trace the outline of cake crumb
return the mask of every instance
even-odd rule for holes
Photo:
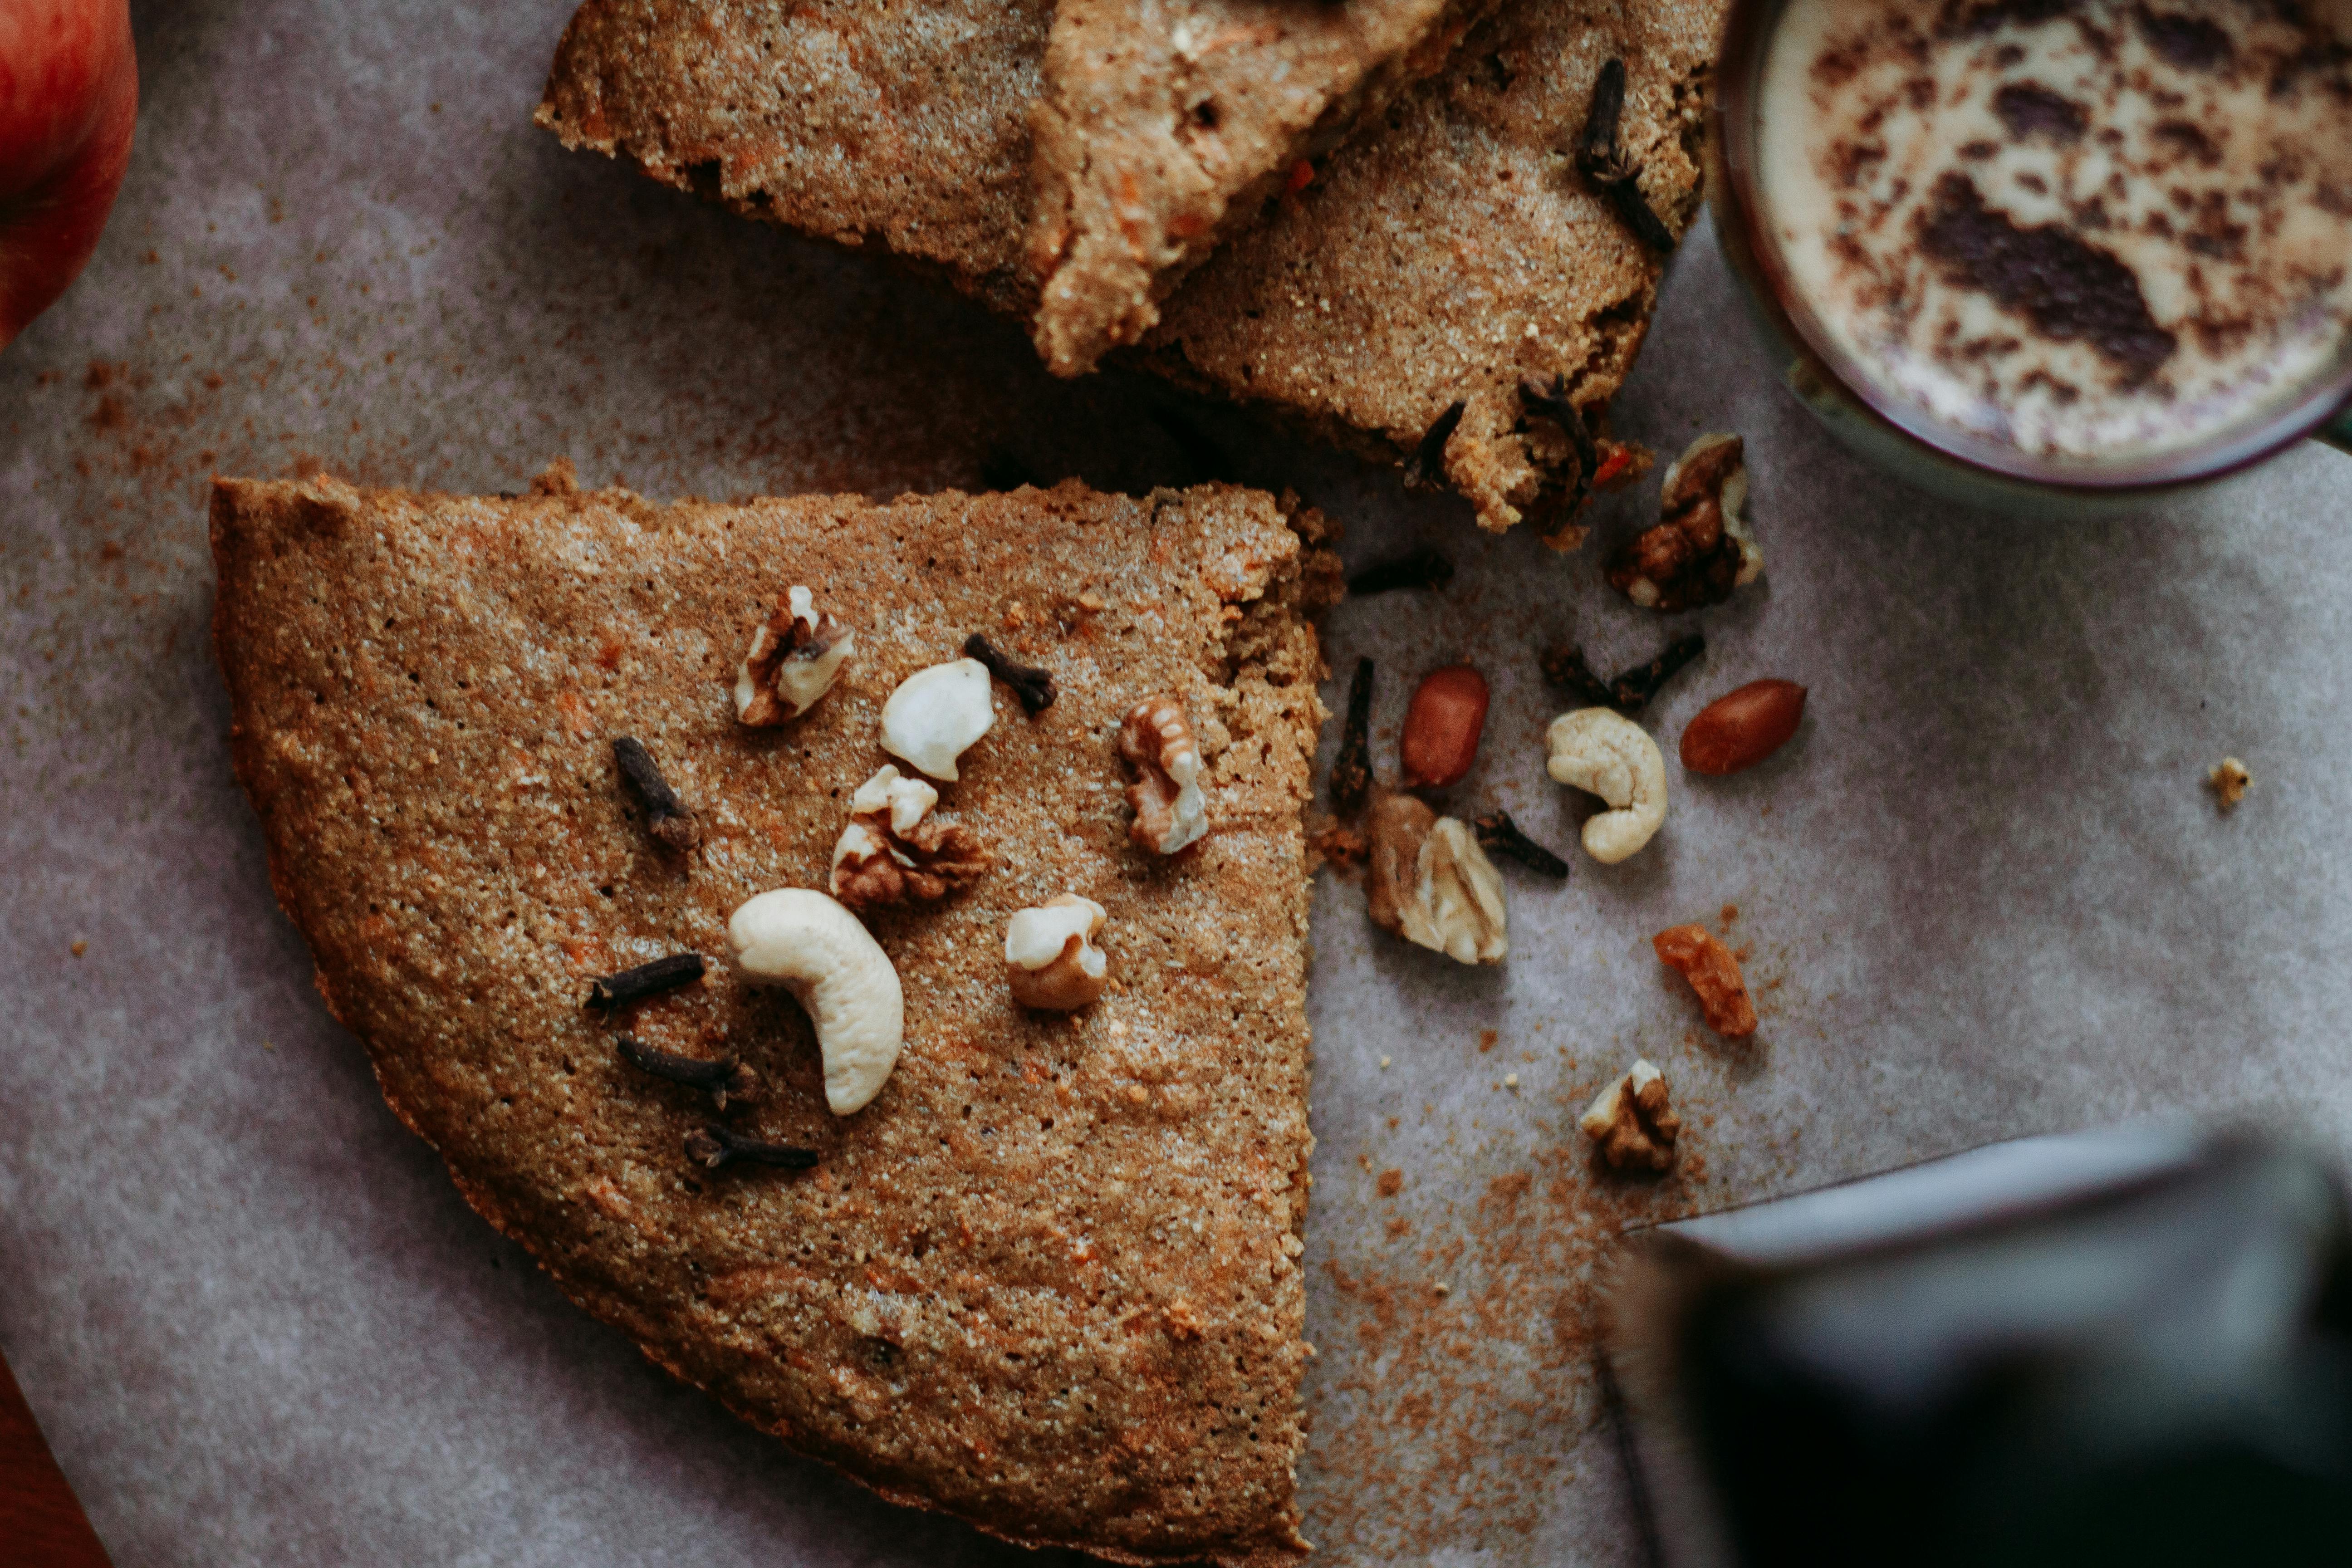
[[[2251,773],[2241,760],[2233,756],[2226,756],[2208,774],[2208,787],[2214,793],[2219,809],[2225,813],[2231,811],[2241,803],[2252,781]]]
[[[81,939],[77,939],[71,942],[69,950],[72,955],[77,958],[80,958],[86,954],[89,945],[87,940]]]
[[[1488,1028],[1481,1031],[1478,1048],[1482,1054],[1489,1052],[1496,1047],[1498,1038],[1498,1033],[1496,1029]]]

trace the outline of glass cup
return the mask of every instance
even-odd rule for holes
[[[1730,0],[1708,126],[1706,184],[1717,236],[1772,351],[1785,356],[1788,385],[1843,445],[1887,471],[1942,497],[2032,516],[2063,518],[2137,509],[2153,500],[2242,472],[2308,437],[2352,454],[2352,337],[2321,372],[2247,420],[2158,454],[2122,457],[2107,463],[2050,459],[1952,427],[1918,405],[1891,395],[1839,348],[1780,255],[1759,171],[1759,116],[1769,47],[1789,0]]]

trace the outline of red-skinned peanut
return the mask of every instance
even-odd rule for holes
[[[1480,672],[1465,664],[1434,669],[1423,678],[1410,702],[1400,742],[1402,780],[1408,787],[1444,787],[1465,776],[1475,759],[1489,704],[1489,687]]]
[[[1738,688],[1703,709],[1685,728],[1679,747],[1682,764],[1692,773],[1717,776],[1735,773],[1764,762],[1793,736],[1802,719],[1808,689],[1785,679],[1762,679]]]

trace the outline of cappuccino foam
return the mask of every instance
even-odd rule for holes
[[[1956,430],[2059,462],[2154,457],[2252,426],[2342,364],[2352,349],[2352,0],[2253,5],[2242,0],[1790,0],[1769,45],[1756,116],[1761,210],[1789,279],[1849,371]]]

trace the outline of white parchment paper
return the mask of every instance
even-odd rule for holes
[[[0,1342],[118,1563],[942,1563],[1015,1557],[959,1526],[891,1509],[735,1423],[581,1314],[462,1205],[313,995],[301,942],[273,908],[256,826],[230,775],[208,633],[205,476],[331,468],[362,482],[513,490],[556,454],[657,496],[969,486],[1010,466],[1123,487],[1228,474],[1299,490],[1345,522],[1355,564],[1433,542],[1462,565],[1450,590],[1343,605],[1327,627],[1334,668],[1380,661],[1384,763],[1412,678],[1467,658],[1496,683],[1486,747],[1455,808],[1499,804],[1563,849],[1585,810],[1542,775],[1540,646],[1572,635],[1607,668],[1649,657],[1668,631],[1600,584],[1598,550],[1654,513],[1655,482],[1604,505],[1602,540],[1579,557],[1474,534],[1459,502],[1403,498],[1395,479],[1118,375],[1055,384],[1015,331],[876,265],[739,221],[531,130],[528,121],[568,0],[489,5],[155,0],[137,10],[147,106],[130,184],[95,266],[65,302],[0,358],[0,828],[9,895],[0,906]],[[1673,780],[1668,826],[1643,856],[1553,887],[1510,870],[1510,963],[1474,973],[1370,931],[1357,888],[1327,878],[1316,905],[1312,1445],[1303,1474],[1314,1535],[1330,1563],[1629,1563],[1636,1552],[1591,1382],[1592,1259],[1622,1224],[1818,1183],[2000,1137],[2177,1110],[2295,1123],[2340,1148],[2352,1126],[2340,1016],[2352,998],[2352,752],[2342,730],[2352,657],[2352,460],[2305,449],[2232,488],[2095,526],[2029,526],[1939,507],[1847,459],[1775,384],[1704,231],[1681,258],[1617,429],[1669,455],[1702,428],[1748,436],[1767,581],[1700,620],[1711,648],[1650,715],[1666,747],[1707,698],[1766,674],[1811,687],[1806,728],[1770,764],[1731,781]],[[1640,1186],[1593,1171],[1572,1130],[1582,1100],[1640,1053],[1664,1068],[1691,1124],[1685,1175]],[[1765,1025],[1748,1047],[1715,1042],[1647,938],[1693,919],[1745,947]],[[2223,753],[2244,757],[2257,783],[2226,818],[2200,785]]]

